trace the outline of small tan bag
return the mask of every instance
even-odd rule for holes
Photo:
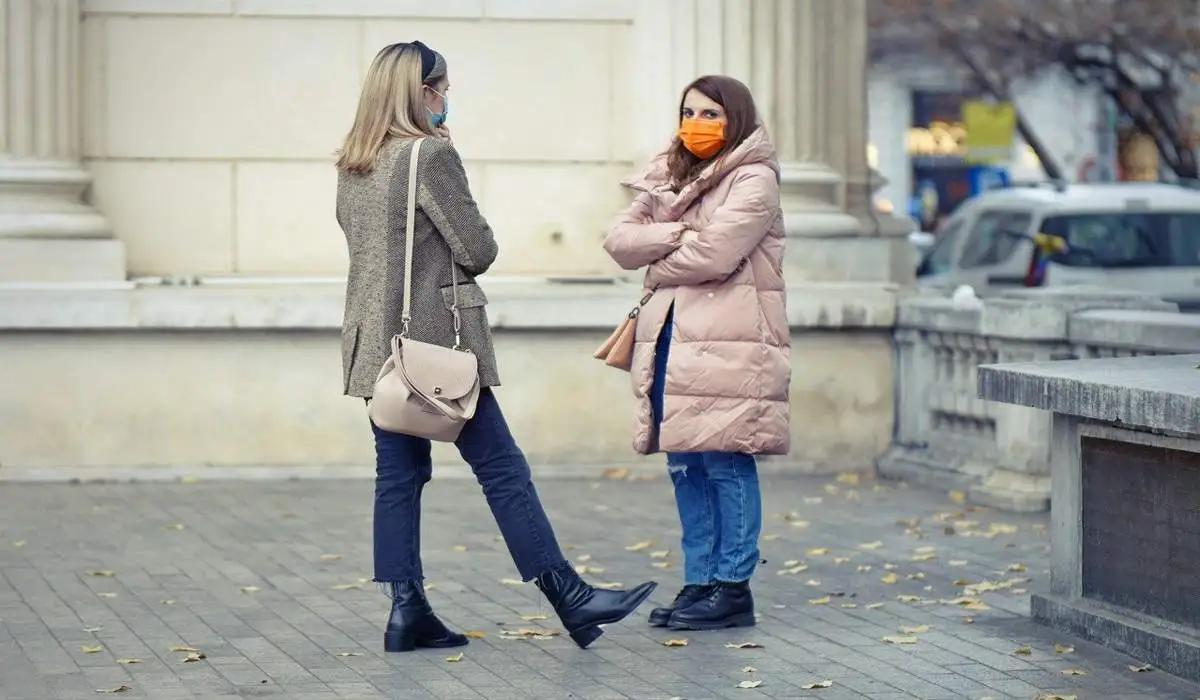
[[[392,354],[385,362],[375,383],[369,409],[371,421],[382,430],[445,442],[456,441],[465,423],[475,416],[480,389],[477,357],[469,350],[461,347],[457,273],[455,263],[451,263],[455,344],[452,349],[408,338],[411,304],[417,166],[422,139],[414,141],[410,155],[405,242],[405,287],[402,308],[402,332],[391,339]]]
[[[645,295],[640,301],[638,305],[632,309],[600,347],[592,354],[595,358],[603,361],[608,365],[626,371],[631,371],[633,353],[638,316],[642,307],[650,300],[657,287]]]

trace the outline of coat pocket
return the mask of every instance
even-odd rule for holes
[[[462,309],[483,307],[488,304],[488,300],[482,288],[476,282],[457,285],[457,308]],[[453,309],[455,302],[454,286],[441,287],[443,301],[446,309]]]
[[[359,323],[343,326],[342,335],[343,390],[347,395],[350,391],[350,387],[354,363],[358,348],[360,329]]]

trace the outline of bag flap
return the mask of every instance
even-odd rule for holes
[[[472,353],[403,338],[400,342],[401,360],[404,371],[414,390],[430,398],[446,400],[457,400],[469,394],[478,382],[478,358]]]

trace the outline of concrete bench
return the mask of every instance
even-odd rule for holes
[[[1176,675],[1200,681],[1200,354],[992,365],[979,368],[978,387],[981,398],[1053,412],[1051,464],[1052,556],[1051,593],[1032,597],[1032,616],[1037,621],[1128,654]]]

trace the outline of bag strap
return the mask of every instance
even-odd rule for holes
[[[656,285],[641,298],[637,306],[636,305],[628,315],[628,318],[632,319],[636,319],[640,312],[641,308],[647,304],[658,289],[660,285]]]
[[[402,325],[401,338],[408,339],[411,316],[411,305],[413,254],[415,234],[415,222],[417,191],[417,176],[420,151],[424,138],[417,138],[413,143],[410,151],[407,187],[405,245],[405,258],[404,269],[405,287],[402,305]],[[452,349],[461,350],[461,320],[458,301],[457,265],[451,260],[452,293],[453,297],[451,311],[454,321],[455,344]]]

